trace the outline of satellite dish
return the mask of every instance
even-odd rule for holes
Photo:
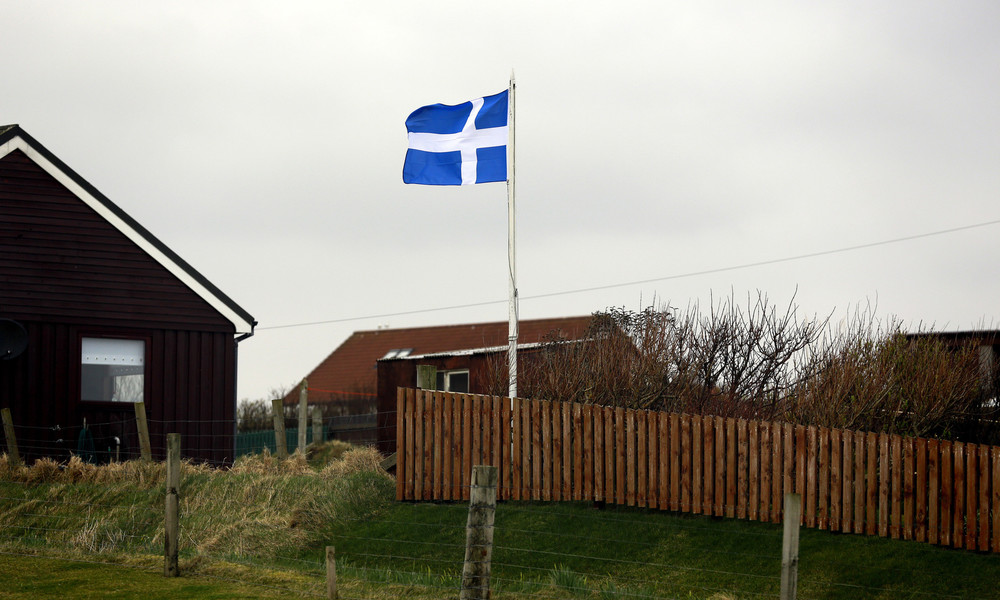
[[[10,360],[17,357],[27,348],[28,342],[28,337],[25,328],[19,323],[13,320],[0,318],[0,360]]]

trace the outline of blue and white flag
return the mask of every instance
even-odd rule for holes
[[[459,185],[507,181],[508,99],[509,90],[500,93],[454,106],[439,104],[421,107],[409,115],[405,123],[408,133],[408,146],[403,169],[403,182],[410,184],[439,185]]]

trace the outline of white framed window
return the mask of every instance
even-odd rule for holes
[[[436,375],[436,389],[440,391],[444,391],[462,393],[469,393],[469,370],[438,371]]]
[[[128,339],[83,337],[81,345],[81,399],[87,401],[144,402],[145,374],[145,340]]]

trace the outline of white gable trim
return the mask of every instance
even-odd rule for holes
[[[144,236],[116,214],[20,136],[16,136],[0,146],[0,160],[15,150],[20,150],[50,175],[117,229],[192,290],[234,325],[237,334],[253,333],[253,324],[238,314],[216,295],[198,281],[186,270],[165,254]]]

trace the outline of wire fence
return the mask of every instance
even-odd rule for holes
[[[392,503],[392,484],[383,487],[384,497],[368,512],[334,503],[360,491],[332,497],[330,490],[342,484],[311,474],[265,480],[189,464],[183,468],[180,489],[180,552],[182,573],[255,589],[262,596],[327,597],[327,567],[320,550],[325,545],[336,546],[339,598],[410,597],[458,597],[461,586],[468,503]],[[779,597],[782,533],[778,524],[731,520],[588,502],[501,502],[497,507],[492,551],[490,588],[494,598],[699,598],[719,600]],[[98,478],[74,480],[65,459],[32,477],[0,477],[0,554],[12,557],[39,557],[156,572],[162,571],[164,496],[162,464],[103,482]],[[800,559],[799,598],[996,598],[997,594],[977,582],[1000,576],[998,557],[954,552],[922,544],[905,544],[906,562],[868,560],[879,552],[900,552],[902,542],[815,532]],[[20,427],[17,439],[40,454],[54,455],[51,438],[70,429]],[[861,541],[848,548],[866,555],[857,561],[820,547],[850,537]],[[137,445],[106,459],[108,472],[140,456]],[[916,577],[944,582],[930,592],[909,584]],[[185,421],[190,432],[213,426],[214,422]],[[197,444],[211,433],[187,433],[185,441]],[[165,445],[152,447],[154,463],[167,454]],[[170,429],[177,422],[155,421],[150,426]],[[208,466],[230,467],[233,463],[205,461]],[[58,457],[80,456],[72,450]]]

